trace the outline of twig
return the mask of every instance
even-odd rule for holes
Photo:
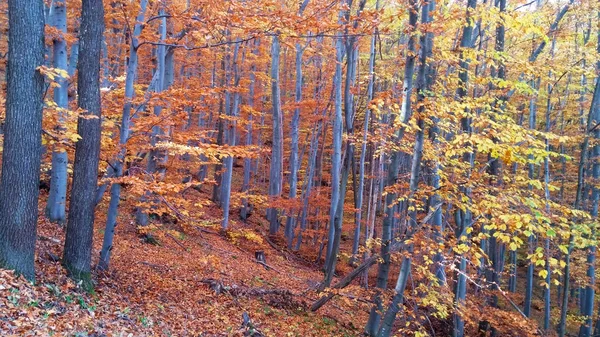
[[[187,248],[178,240],[171,234],[169,233],[165,233],[167,237],[168,236],[169,237],[178,245],[185,251],[187,251]]]

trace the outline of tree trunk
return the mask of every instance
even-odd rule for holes
[[[417,102],[418,108],[417,123],[418,129],[415,136],[415,142],[411,165],[409,185],[410,192],[408,197],[409,207],[409,215],[407,232],[411,235],[416,232],[417,224],[417,211],[418,207],[415,195],[418,189],[420,176],[424,142],[425,112],[425,108],[424,104],[432,82],[430,75],[431,69],[428,63],[428,57],[431,57],[432,51],[432,38],[426,34],[421,34],[420,41],[421,48],[419,56],[419,64],[417,78]],[[411,269],[411,256],[404,256],[402,262],[395,289],[395,294],[390,305],[386,311],[379,330],[378,337],[389,337],[393,329],[393,325],[396,315],[403,303],[405,289]],[[433,1],[421,7],[421,22],[426,25],[431,21],[430,10],[433,9]],[[414,1],[411,6],[417,15],[417,5]],[[407,251],[412,255],[412,244],[408,244]]]
[[[66,201],[67,183],[68,179],[67,168],[68,156],[65,148],[55,148],[52,154],[51,184],[47,202],[46,213],[49,220],[54,223],[64,224],[66,217],[65,211]],[[57,131],[60,133],[65,131],[63,126],[65,117],[65,112],[68,108],[69,103],[68,96],[68,90],[69,82],[65,77],[57,76],[56,81],[60,87],[54,88],[54,100],[56,104],[58,119]],[[67,34],[67,9],[65,0],[54,0],[49,23],[55,28],[63,34]],[[53,39],[53,62],[54,68],[66,71],[68,71],[67,45],[65,37]]]
[[[73,173],[73,179],[64,251],[63,263],[72,278],[83,281],[84,288],[92,288],[90,277],[95,205],[94,194],[97,184],[101,134],[100,60],[104,27],[104,8],[101,0],[82,0],[80,50],[78,64],[78,106],[85,111],[85,116],[78,119],[78,133],[81,137],[76,146]]]
[[[593,319],[595,295],[595,271],[596,249],[595,245],[588,246],[587,262],[588,266],[587,275],[590,281],[586,286],[585,290],[583,310],[581,314],[587,317],[580,328],[579,337],[587,337],[591,336],[593,325]],[[600,121],[600,77],[597,77],[588,119],[586,137],[586,141],[590,134],[597,141],[600,137],[600,130],[597,126]],[[600,156],[600,146],[596,144],[592,147],[590,160],[592,163],[592,175],[593,181],[597,181],[600,177],[600,162],[597,160]],[[592,206],[590,212],[592,219],[597,220],[598,214],[598,203],[600,199],[600,189],[594,184],[592,184]],[[597,52],[600,52],[600,32],[598,36]],[[591,237],[593,239],[595,231],[592,228]],[[600,68],[600,61],[596,66],[598,71]]]
[[[8,0],[8,7],[8,51],[6,109],[0,192],[0,267],[14,270],[30,280],[34,280],[34,254],[36,235],[41,154],[41,140],[44,78],[36,69],[44,63],[44,5],[42,0]]]
[[[374,305],[371,309],[368,321],[364,331],[369,335],[374,337],[379,330],[380,312],[382,311],[381,302],[381,292],[387,287],[390,265],[389,249],[391,244],[393,227],[397,198],[396,193],[387,193],[385,199],[385,215],[383,221],[382,235],[381,254],[383,261],[378,267],[376,287],[378,288],[374,296]],[[407,53],[404,74],[404,81],[403,96],[400,119],[405,124],[409,121],[412,115],[411,101],[416,54],[416,35],[410,34],[407,44]],[[402,153],[396,150],[391,155],[391,161],[387,169],[386,186],[396,185]],[[411,0],[411,5],[413,9],[409,11],[409,26],[412,33],[416,28],[418,17],[418,10],[416,7],[416,2]],[[394,142],[399,143],[402,139],[404,135],[404,130],[402,127],[396,132]],[[393,125],[397,117],[393,115],[389,123]],[[380,193],[383,189],[384,188],[380,188]]]
[[[138,57],[137,50],[139,43],[139,37],[143,28],[142,23],[144,19],[147,6],[149,0],[141,0],[140,6],[140,10],[136,18],[136,23],[133,34],[131,38],[129,58],[125,82],[125,100],[122,113],[119,140],[120,147],[118,157],[113,169],[116,177],[122,177],[126,150],[125,146],[129,137],[131,118],[131,113],[132,101],[134,94],[134,86],[138,65]],[[111,185],[110,199],[102,248],[98,265],[99,270],[109,270],[110,258],[113,246],[114,233],[117,221],[121,190],[122,186],[118,182]]]
[[[271,55],[272,59],[271,64],[271,74],[272,114],[273,131],[272,140],[272,149],[270,170],[269,183],[269,191],[270,203],[273,203],[274,199],[280,197],[282,191],[283,139],[283,119],[281,106],[280,83],[279,79],[280,61],[280,37],[274,34],[272,42]],[[269,233],[274,236],[279,230],[279,212],[277,208],[272,205],[267,210],[267,218],[270,223],[270,228]]]
[[[244,158],[244,171],[242,188],[241,193],[249,193],[251,176],[253,171],[252,168],[252,159],[248,158]],[[248,96],[247,100],[247,104],[250,108],[254,108],[254,102],[256,79],[255,73],[256,69],[256,64],[253,63],[250,68],[250,72],[249,77],[250,79]],[[249,204],[247,196],[242,199],[242,207],[240,211],[240,216],[242,220],[246,221],[252,211],[252,205]],[[248,116],[248,122],[246,132],[246,145],[249,146],[253,144],[253,116],[251,112]],[[256,40],[255,45],[256,49],[253,53],[258,54],[258,40]]]
[[[230,114],[233,118],[227,128],[226,139],[229,146],[236,146],[236,120],[238,113],[241,97],[238,88],[240,80],[240,74],[238,62],[239,46],[239,40],[235,45],[233,56],[233,63],[232,65],[234,77],[234,85],[233,104],[230,110]],[[233,171],[233,157],[230,156],[224,159],[225,166],[225,170],[222,181],[223,192],[222,201],[222,205],[224,217],[222,224],[222,228],[226,230],[228,228],[231,190],[231,186]]]
[[[469,0],[467,4],[466,24],[463,29],[463,34],[460,45],[461,53],[459,67],[459,81],[457,93],[458,99],[462,101],[468,94],[468,80],[469,60],[465,54],[464,50],[472,47],[471,43],[473,31],[473,25],[471,13],[476,7],[478,0]],[[467,277],[466,273],[467,261],[465,256],[458,256],[455,290],[455,305],[457,308],[464,305],[466,298],[466,287]],[[457,221],[456,230],[456,239],[469,236],[467,229],[471,227],[472,215],[467,205],[464,210],[457,210],[456,218],[461,220]],[[460,337],[464,336],[464,322],[459,312],[455,312],[453,319],[454,326],[453,333],[453,337]],[[471,120],[468,116],[461,119],[461,132],[469,134],[472,132]],[[474,157],[473,151],[464,154],[463,160],[472,168]],[[470,199],[471,193],[470,188],[462,188],[462,193],[469,199],[466,204],[470,204]],[[471,173],[467,172],[467,179]]]

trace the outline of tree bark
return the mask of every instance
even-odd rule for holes
[[[104,27],[104,8],[101,0],[83,0],[81,14],[81,27],[80,48],[78,64],[78,106],[85,111],[85,115],[79,118],[77,131],[81,138],[76,145],[73,173],[73,184],[71,194],[64,251],[63,263],[72,278],[83,281],[84,288],[90,289],[92,285],[90,272],[94,222],[95,194],[97,184],[101,134],[100,60]]]
[[[14,270],[30,280],[34,280],[34,254],[36,235],[41,154],[41,140],[44,78],[36,69],[44,63],[44,5],[42,0],[8,0],[8,20],[9,24],[8,39],[7,90],[6,110],[0,191],[0,267]]]

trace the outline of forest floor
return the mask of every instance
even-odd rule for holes
[[[314,247],[309,247],[305,254],[287,251],[281,242],[274,242],[265,237],[261,217],[255,215],[254,224],[237,223],[229,233],[218,232],[216,228],[200,227],[185,231],[177,224],[164,225],[152,232],[158,244],[148,243],[138,231],[125,208],[118,222],[109,272],[94,272],[95,291],[87,294],[68,278],[60,263],[65,230],[61,226],[49,223],[40,215],[36,255],[36,283],[33,285],[5,270],[0,270],[0,336],[251,336],[256,329],[266,336],[358,336],[368,315],[369,305],[366,298],[338,296],[316,313],[310,312],[309,306],[318,296],[315,290],[323,275],[314,259],[316,255]],[[93,256],[94,266],[97,261],[103,237],[105,206],[101,204],[97,212]],[[255,258],[255,251],[264,251],[268,267],[258,263]],[[207,220],[213,214],[217,226],[220,211],[214,207],[207,207]],[[352,268],[346,263],[339,262],[342,276]],[[344,290],[354,294],[361,292],[357,284]],[[248,313],[251,323],[243,326],[243,314]],[[44,204],[40,202],[40,214]]]
[[[112,253],[110,270],[106,272],[94,271],[95,288],[93,293],[88,293],[68,278],[60,263],[65,233],[64,227],[49,223],[42,214],[46,202],[41,202],[36,253],[36,283],[32,284],[8,271],[0,270],[0,336],[117,336],[121,337],[160,336],[360,336],[368,316],[372,293],[360,287],[357,279],[316,312],[310,312],[310,306],[319,296],[316,290],[323,278],[322,260],[317,263],[319,244],[308,237],[300,252],[289,251],[281,237],[267,237],[268,223],[258,212],[247,222],[234,221],[227,232],[219,231],[223,212],[212,203],[202,209],[203,217],[192,224],[166,217],[156,220],[142,232],[134,225],[132,201],[125,199],[120,213]],[[107,200],[97,208],[92,265],[97,263],[103,238]],[[425,329],[435,331],[438,336],[447,335],[450,322],[431,319]],[[542,288],[536,287],[532,316],[539,322],[542,316]],[[353,269],[346,256],[341,256],[336,271],[337,277],[343,277]],[[513,313],[500,315],[527,328],[527,323],[500,298],[501,305]],[[347,226],[343,235],[342,251],[350,251],[352,226]],[[478,310],[482,298],[472,298],[471,310],[474,314],[486,314]],[[394,264],[390,273],[389,284],[395,284],[398,267]],[[193,199],[208,200],[211,196],[205,192],[194,192]],[[370,268],[369,287],[373,287],[377,268]],[[510,296],[520,308],[524,300],[517,293]],[[264,252],[266,265],[256,261],[256,252]],[[231,219],[239,219],[237,209],[231,212]],[[244,325],[244,312],[251,322]],[[155,240],[148,243],[147,234]],[[526,269],[520,266],[519,274]],[[519,336],[520,331],[509,335]]]

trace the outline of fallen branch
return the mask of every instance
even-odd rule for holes
[[[359,275],[376,263],[380,256],[377,253],[366,260],[332,287],[330,289],[341,289],[347,286]],[[388,254],[394,253],[402,248],[405,242],[413,236],[417,229],[429,221],[433,216],[437,210],[441,207],[441,203],[433,207],[430,211],[422,220],[419,226],[414,229],[402,242],[397,242],[391,246]],[[328,292],[325,295],[313,303],[310,310],[314,312],[320,308],[334,297],[336,293]],[[319,286],[320,291],[325,290],[320,287]]]
[[[187,251],[187,247],[186,247],[180,242],[175,237],[169,233],[166,233],[166,236],[170,237],[171,239],[185,251]]]
[[[218,232],[207,229],[202,227],[197,226],[193,227],[200,232],[202,233],[206,233],[216,235],[221,235]]]
[[[341,289],[347,286],[359,275],[376,263],[379,259],[379,255],[375,254],[363,262],[360,266],[355,269],[332,287],[332,289]],[[335,296],[335,293],[331,292],[327,292],[324,296],[320,298],[311,306],[310,310],[314,312],[320,308]]]
[[[265,300],[270,305],[274,307],[286,309],[291,309],[306,308],[306,303],[302,300],[296,300],[299,296],[286,289],[275,288],[271,289],[267,288],[259,288],[240,286],[234,284],[227,286],[222,281],[210,278],[201,280],[201,282],[207,284],[217,294],[228,294],[235,298],[240,297],[259,297]]]
[[[61,244],[61,241],[55,238],[43,236],[44,235],[38,235],[38,239],[42,241],[46,241],[50,242],[54,244]]]

